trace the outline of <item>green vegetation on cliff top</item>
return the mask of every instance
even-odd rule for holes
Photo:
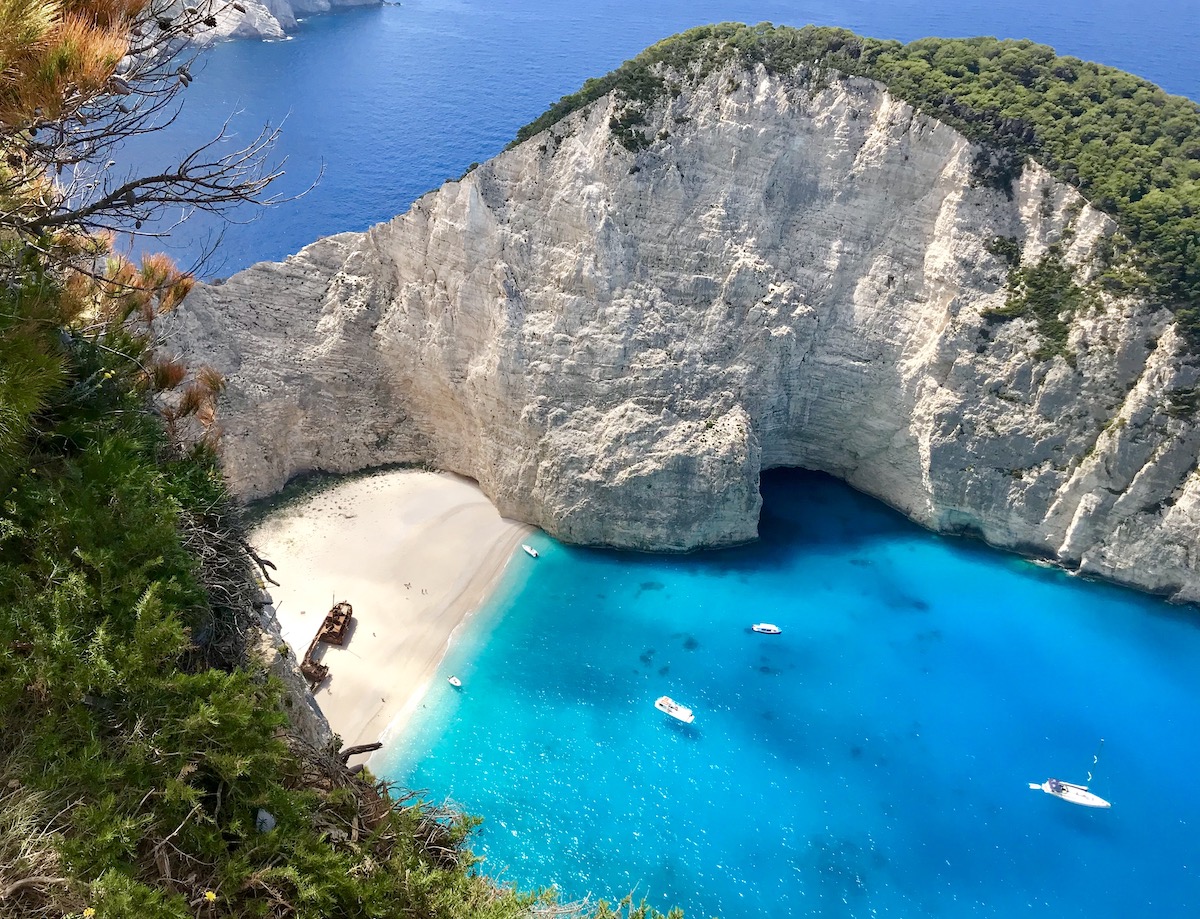
[[[153,355],[151,321],[186,292],[186,279],[153,258],[136,270],[82,235],[30,232],[0,221],[0,733],[0,913],[6,916],[186,917],[320,916],[513,917],[527,914],[541,899],[499,888],[476,874],[464,843],[473,822],[391,796],[387,787],[348,772],[333,752],[309,749],[290,735],[284,694],[245,645],[256,624],[253,575],[210,448],[183,449],[174,426],[207,413],[221,380],[199,369],[183,389],[183,368]],[[1197,311],[1200,118],[1194,105],[1117,71],[1058,57],[1042,46],[986,39],[897,45],[826,29],[793,30],[723,25],[672,38],[560,103],[520,135],[527,137],[610,90],[643,105],[670,89],[657,64],[699,77],[735,57],[783,72],[815,66],[870,76],[979,139],[1037,157],[1121,220],[1158,292],[1185,310]],[[51,218],[41,168],[17,169],[37,146],[11,104],[1,111],[0,212]],[[1060,339],[1059,315],[1081,297],[1060,265],[1045,262],[1021,270],[1007,312],[1030,310]],[[175,410],[156,414],[151,400],[175,392]],[[106,87],[115,59],[99,69],[93,92]],[[639,121],[632,111],[620,126],[634,143]],[[1019,258],[1016,241],[998,240],[996,252]],[[621,916],[645,916],[653,912],[627,903]],[[274,828],[258,824],[260,809],[273,815]],[[44,91],[30,96],[44,118]],[[100,275],[80,270],[101,261]]]
[[[1200,349],[1200,106],[1189,99],[1170,95],[1149,82],[1119,70],[1056,54],[1052,48],[1029,41],[927,38],[907,44],[861,37],[846,30],[811,26],[799,29],[728,23],[692,29],[658,43],[605,76],[587,81],[579,92],[563,98],[517,134],[517,144],[611,91],[636,108],[677,90],[684,79],[699,80],[728,63],[761,64],[775,74],[800,73],[824,81],[836,71],[883,82],[893,94],[999,152],[1017,155],[1009,161],[1018,175],[1023,157],[1032,157],[1112,217],[1132,243],[1134,259],[1149,281],[1149,294],[1172,306],[1194,349]],[[993,176],[1003,185],[1010,175]]]

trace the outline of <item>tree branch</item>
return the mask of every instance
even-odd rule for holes
[[[19,880],[12,883],[0,891],[0,901],[9,899],[24,888],[36,886],[41,887],[56,885],[65,885],[69,883],[68,879],[60,877],[40,876],[30,876]]]
[[[114,178],[115,160],[107,158],[127,139],[166,128],[179,117],[182,101],[178,95],[195,79],[197,49],[189,38],[216,23],[216,15],[239,4],[222,0],[194,0],[194,5],[180,6],[177,0],[151,0],[129,25],[128,53],[102,87],[85,90],[69,86],[50,118],[37,113],[20,123],[0,123],[0,227],[30,240],[48,232],[108,230],[151,237],[165,235],[162,225],[143,231],[144,223],[160,220],[172,208],[182,208],[180,221],[197,209],[229,219],[243,205],[266,206],[300,197],[313,187],[293,196],[267,196],[267,188],[283,174],[285,161],[269,163],[269,154],[279,136],[279,129],[266,125],[251,142],[228,153],[220,152],[233,139],[230,116],[213,139],[182,157],[178,164],[150,175]]]

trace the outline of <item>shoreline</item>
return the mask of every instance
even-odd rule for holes
[[[278,566],[272,576],[280,586],[269,586],[282,634],[297,658],[302,657],[332,604],[344,600],[353,606],[353,618],[343,646],[321,645],[314,657],[329,667],[330,675],[312,695],[345,745],[375,742],[400,730],[429,688],[457,632],[487,600],[533,527],[501,517],[474,481],[452,474],[403,469],[386,471],[336,484],[272,512],[255,527],[250,539],[260,554]]]

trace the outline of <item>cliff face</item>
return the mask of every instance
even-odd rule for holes
[[[297,28],[299,17],[314,13],[327,12],[335,8],[378,4],[381,0],[238,0],[239,9],[227,2],[212,2],[210,7],[217,20],[216,26],[197,33],[194,38],[200,45],[231,38],[256,38],[270,40],[283,40],[288,31]],[[175,5],[180,9],[190,5],[181,0]]]
[[[1039,337],[1032,321],[990,321],[983,312],[1004,305],[1007,265],[988,250],[997,235],[1020,238],[1027,264],[1058,239],[1083,280],[1097,242],[1115,230],[1109,219],[1032,164],[1008,194],[972,183],[973,148],[959,133],[913,111],[870,80],[844,79],[818,90],[758,69],[720,72],[651,108],[645,134],[654,141],[636,155],[615,142],[609,121],[622,105],[608,97],[420,200],[406,214],[369,231],[323,239],[280,264],[260,264],[219,285],[196,288],[175,318],[174,343],[189,361],[208,361],[229,377],[221,416],[226,470],[244,496],[264,495],[306,469],[345,471],[387,462],[424,462],[476,478],[502,512],[572,541],[674,551],[748,540],[756,534],[759,470],[784,465],[826,470],[937,530],[966,531],[1150,590],[1200,596],[1194,548],[1200,524],[1200,480],[1194,475],[1200,432],[1188,413],[1170,410],[1198,380],[1165,311],[1143,303],[1096,299],[1070,322],[1069,360],[1036,358]]]

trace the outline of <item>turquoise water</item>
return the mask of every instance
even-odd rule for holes
[[[973,542],[927,534],[888,509],[824,476],[788,470],[766,476],[761,542],[741,548],[668,558],[567,547],[541,537],[537,562],[517,553],[500,591],[443,667],[465,680],[460,692],[437,680],[406,737],[376,764],[389,777],[486,817],[475,847],[489,872],[522,887],[555,883],[568,898],[635,892],[657,906],[680,905],[692,916],[1184,917],[1200,910],[1200,800],[1193,775],[1200,756],[1200,633],[1194,613],[997,554]],[[1083,782],[1102,737],[1105,741],[1092,788],[1115,804],[1110,812],[1074,807],[1026,787],[1049,776]],[[695,709],[696,724],[685,727],[652,708],[663,693]],[[754,635],[747,626],[763,619],[782,626],[782,636]]]
[[[570,897],[635,893],[660,906],[680,904],[693,916],[1185,917],[1200,914],[1200,798],[1191,779],[1200,751],[1200,637],[1194,613],[1048,571],[962,541],[931,537],[873,502],[820,476],[784,472],[767,478],[761,543],[732,550],[671,559],[569,548],[541,538],[542,559],[516,557],[501,591],[454,648],[445,668],[466,680],[461,694],[437,680],[415,725],[390,756],[389,776],[453,799],[486,819],[475,845],[497,877],[525,887],[554,882]],[[283,194],[301,192],[325,168],[313,192],[225,230],[224,245],[202,271],[210,277],[289,254],[321,235],[366,227],[403,211],[418,195],[496,153],[549,103],[665,36],[699,23],[726,20],[836,24],[878,37],[987,34],[1033,38],[1072,54],[1131,70],[1176,92],[1200,99],[1200,17],[1194,0],[654,0],[608,0],[579,4],[532,0],[408,0],[403,4],[312,17],[289,42],[231,42],[206,53],[180,122],[125,149],[122,160],[138,171],[159,170],[214,134],[228,115],[243,140],[286,118],[277,156],[288,161]],[[1115,803],[1108,813],[1075,808],[1025,787],[1050,775],[1082,781],[1101,737],[1106,740],[1094,788]],[[219,230],[201,215],[165,243],[187,266]],[[664,692],[697,710],[693,728],[670,721],[651,705]],[[777,638],[746,631],[759,618],[786,628]]]

